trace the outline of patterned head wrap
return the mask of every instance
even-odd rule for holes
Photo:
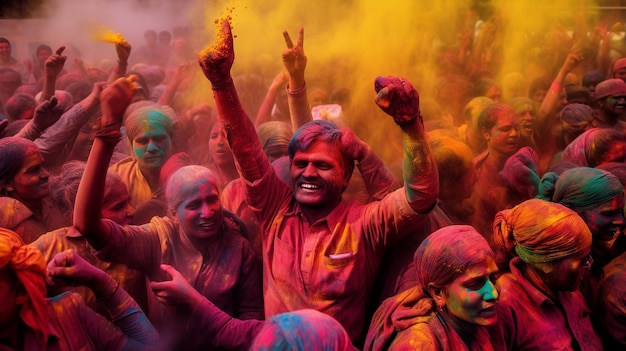
[[[36,335],[46,343],[49,335],[47,308],[45,300],[46,292],[45,280],[47,269],[45,260],[41,252],[33,246],[25,245],[17,234],[7,229],[0,228],[0,270],[7,268],[14,273],[26,292],[27,298],[20,311],[20,317],[25,324],[35,331]]]
[[[496,214],[494,222],[494,243],[498,250],[502,250],[519,257],[522,261],[532,265],[553,262],[569,257],[578,255],[587,251],[591,247],[592,235],[584,221],[578,214],[562,205],[538,199],[530,199],[510,209],[501,211]]]
[[[584,104],[574,103],[565,106],[561,112],[561,119],[564,131],[570,133],[582,132],[589,126],[590,126],[594,116],[594,110],[589,106]]]
[[[315,310],[305,309],[297,311],[279,314],[268,319],[261,331],[256,337],[250,350],[257,351],[279,351],[283,350],[298,351],[351,351],[356,349],[352,344],[349,336],[341,324],[330,316]]]
[[[582,167],[577,167],[565,171],[559,176],[554,173],[549,172],[544,175],[540,188],[540,194],[536,197],[546,200],[559,203],[577,212],[592,209],[611,200],[625,191],[619,180],[610,172],[594,168]]]

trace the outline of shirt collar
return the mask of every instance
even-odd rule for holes
[[[531,283],[522,273],[518,267],[522,262],[519,257],[516,257],[511,260],[510,265],[511,272],[517,281],[527,293],[530,299],[536,306],[540,306],[545,303],[554,304],[552,300]]]
[[[339,203],[325,218],[319,221],[325,221],[329,229],[334,228],[340,221],[347,207],[346,201],[342,197],[342,199]],[[299,203],[292,196],[292,201],[287,209],[284,214],[285,217],[296,216],[303,216],[302,209]]]

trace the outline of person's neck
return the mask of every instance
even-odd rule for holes
[[[233,164],[232,167],[226,166],[216,165],[217,172],[220,179],[223,183],[222,186],[224,186],[233,180],[239,178],[239,174],[235,166]]]
[[[452,328],[459,336],[466,345],[468,349],[471,349],[471,344],[472,338],[476,331],[476,325],[458,319],[453,316],[448,312],[447,308],[445,308],[439,312],[446,324]]]
[[[140,167],[140,170],[142,174],[146,180],[149,186],[152,193],[154,194],[156,191],[160,189],[160,180],[159,182],[160,169],[144,169]]]
[[[619,119],[620,115],[610,115],[603,109],[599,109],[599,111],[594,118],[592,124],[595,127],[605,128],[608,127],[608,128],[612,127],[616,124]]]
[[[41,219],[43,215],[42,204],[42,200],[44,199],[38,199],[34,200],[30,199],[24,199],[18,196],[13,197],[16,199],[28,208],[37,218]]]
[[[505,165],[506,161],[511,155],[506,155],[496,151],[492,149],[489,149],[489,157],[490,157],[494,160],[494,164],[495,164],[498,171],[501,171],[504,167],[504,163]]]
[[[220,234],[214,236],[209,238],[203,239],[199,239],[190,235],[185,234],[180,228],[181,233],[186,236],[189,241],[193,247],[201,253],[203,257],[207,256],[209,249],[216,242],[223,232],[223,229],[220,229]]]
[[[326,217],[338,206],[342,199],[341,200],[341,196],[334,204],[329,204],[317,206],[309,206],[301,204],[301,208],[303,213],[308,221],[309,225],[311,225],[320,220]]]
[[[533,285],[538,289],[545,295],[551,299],[555,301],[555,294],[546,282],[547,278],[546,274],[539,271],[528,264],[524,264],[520,270],[523,276]]]

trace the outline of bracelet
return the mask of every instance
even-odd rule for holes
[[[96,126],[97,132],[96,130],[95,138],[101,139],[103,141],[108,144],[113,145],[117,144],[122,137],[122,133],[120,132],[121,122],[117,121],[111,122],[103,126],[101,125],[102,121],[102,117],[97,119]]]
[[[233,81],[232,76],[229,76],[228,80],[222,84],[217,85],[212,83],[212,90],[217,91],[217,90],[221,90],[233,84]]]
[[[288,94],[293,95],[295,95],[303,93],[306,89],[306,82],[302,87],[294,90],[290,90],[289,87],[289,86],[286,87]]]
[[[119,59],[117,62],[119,66],[128,66],[128,62],[122,63]]]
[[[120,286],[120,283],[112,278],[109,280],[115,282],[115,285],[112,292],[107,296],[102,298],[99,298],[100,301],[107,301],[111,299],[116,293],[118,290]],[[108,287],[108,282],[107,285]]]

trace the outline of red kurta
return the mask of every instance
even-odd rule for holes
[[[497,305],[498,321],[495,325],[488,327],[491,336],[491,340],[495,350],[566,350],[599,351],[603,349],[602,344],[592,325],[588,308],[580,291],[570,292],[558,292],[555,301],[544,294],[522,275],[518,267],[522,260],[516,257],[510,261],[511,273],[506,273],[499,278],[497,283],[500,293],[500,298]]]

